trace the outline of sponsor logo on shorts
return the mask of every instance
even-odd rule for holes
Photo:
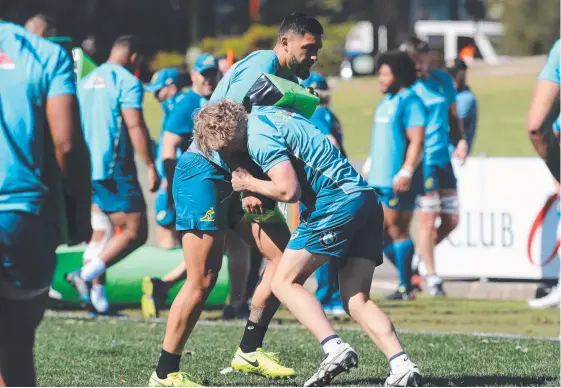
[[[425,180],[425,188],[428,189],[432,189],[434,185],[434,178],[430,177]]]
[[[335,232],[331,231],[326,231],[321,234],[320,239],[321,244],[326,247],[333,245],[337,240],[337,236]]]
[[[161,221],[166,217],[167,213],[165,210],[162,210],[157,213],[156,218],[159,221]]]
[[[214,222],[215,220],[215,212],[213,207],[211,207],[205,214],[204,216],[200,218],[200,221],[203,222]]]
[[[389,205],[390,207],[394,207],[398,204],[399,200],[399,198],[398,197],[394,197],[389,200]]]

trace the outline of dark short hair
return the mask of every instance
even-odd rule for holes
[[[132,35],[123,35],[118,37],[115,41],[113,45],[113,49],[119,47],[128,49],[131,53],[140,53],[140,46],[138,41],[136,37]]]
[[[461,59],[460,58],[456,58],[453,65],[447,68],[448,71],[450,75],[454,76],[460,71],[466,71],[468,68],[467,64]]]
[[[430,45],[425,41],[414,35],[412,35],[399,46],[400,50],[406,52],[410,54],[415,53],[426,53],[430,52]]]
[[[320,22],[316,19],[312,17],[302,13],[291,13],[283,20],[280,26],[278,36],[279,38],[289,33],[295,34],[300,36],[304,36],[305,34],[320,35],[324,33],[323,28]]]
[[[398,83],[401,87],[409,87],[417,80],[416,70],[416,66],[414,62],[407,53],[397,50],[393,50],[382,54],[378,57],[377,66],[378,71],[382,65],[387,65],[391,70]]]

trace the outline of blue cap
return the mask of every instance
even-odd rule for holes
[[[212,69],[218,69],[218,58],[210,53],[204,53],[198,56],[194,64],[193,69],[195,71],[201,73],[207,70]]]
[[[180,72],[174,68],[166,68],[158,71],[154,74],[149,84],[145,86],[145,90],[149,92],[156,92],[160,90],[166,86],[173,84],[177,85],[180,76]]]
[[[314,89],[317,90],[329,90],[327,80],[324,76],[320,74],[312,71],[307,79],[302,81],[301,85],[307,88],[309,87]]]

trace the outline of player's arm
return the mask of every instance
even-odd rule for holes
[[[167,186],[168,198],[172,198],[172,190],[173,178],[177,162],[176,158],[177,152],[182,142],[182,137],[178,134],[167,131],[164,130],[162,138],[161,148],[162,146],[161,157],[162,157],[165,174],[165,178],[167,182]]]
[[[547,159],[547,153],[548,149],[547,145],[549,136],[549,132],[552,132],[552,126],[556,116],[554,111],[556,108],[554,104],[559,94],[560,89],[559,85],[547,80],[538,80],[534,89],[527,120],[527,131],[531,141],[538,154],[545,160]],[[557,106],[557,111],[560,109]]]
[[[449,106],[449,118],[450,134],[451,138],[456,145],[456,149],[454,155],[463,161],[466,159],[468,152],[468,144],[466,138],[465,132],[463,126],[463,121],[459,116],[456,103],[455,102]]]
[[[135,150],[148,169],[148,179],[150,191],[155,192],[159,186],[159,178],[155,168],[155,162],[148,129],[144,119],[142,109],[132,109],[122,109],[121,113],[132,143]]]
[[[246,170],[240,169],[236,170],[232,175],[232,184],[235,191],[240,191],[257,193],[272,199],[278,202],[295,203],[299,200],[301,193],[300,186],[297,177],[296,172],[291,164],[290,160],[285,160],[273,166],[267,173],[271,180],[267,181],[258,179],[250,175]]]
[[[421,102],[416,99],[412,99],[404,111],[403,119],[403,123],[406,129],[405,132],[408,142],[408,146],[406,152],[405,159],[400,170],[394,178],[393,187],[396,192],[405,192],[410,189],[411,181],[414,173],[421,161],[424,150],[426,115],[425,110]]]
[[[76,88],[72,63],[68,55],[61,50],[59,56],[53,62],[53,73],[50,80],[49,89],[46,101],[45,112],[47,123],[53,143],[56,160],[62,174],[67,197],[66,207],[71,207],[68,215],[71,226],[70,235],[70,244],[77,244],[90,239],[91,229],[89,220],[91,209],[91,176],[90,155],[81,128],[78,104],[75,94]]]

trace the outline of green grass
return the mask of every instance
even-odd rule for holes
[[[421,298],[416,301],[404,303],[380,302],[381,306],[391,317],[409,354],[420,366],[425,378],[425,384],[431,386],[483,385],[498,386],[559,386],[559,342],[532,338],[516,339],[471,336],[473,332],[507,333],[521,335],[559,337],[559,309],[531,310],[522,302]],[[38,331],[36,353],[39,382],[41,386],[132,386],[145,385],[156,364],[164,332],[164,322],[149,322],[141,321],[68,319],[59,313],[50,313]],[[220,311],[207,311],[202,314],[207,323],[197,327],[187,345],[182,370],[192,373],[196,381],[215,386],[242,386],[301,385],[314,371],[321,359],[321,351],[315,339],[297,323],[288,311],[280,310],[266,339],[266,350],[279,352],[282,360],[297,370],[299,377],[294,381],[267,381],[257,377],[234,374],[222,375],[218,372],[228,366],[241,337],[244,322],[238,321],[228,326],[217,320]],[[337,380],[336,385],[369,386],[382,384],[387,372],[386,361],[356,325],[345,318],[332,320],[340,335],[357,349],[360,359],[359,368]],[[134,318],[140,318],[138,310],[128,310],[124,313]],[[449,335],[450,331],[467,333],[462,335]]]
[[[473,154],[485,153],[491,156],[534,156],[534,152],[525,132],[526,116],[535,79],[535,75],[492,77],[475,73],[470,78],[470,85],[478,99],[479,109],[479,120],[478,131]],[[365,159],[369,151],[372,119],[375,106],[382,99],[376,77],[363,77],[347,82],[339,81],[333,93],[333,109],[342,121],[345,132],[345,146],[351,159]],[[162,113],[158,104],[151,95],[147,95],[145,102],[146,118],[153,137],[157,140],[161,124]]]
[[[44,386],[145,386],[157,362],[165,324],[110,320],[95,321],[52,318],[46,318],[38,332],[36,352],[39,385]],[[559,386],[559,342],[546,340],[483,338],[466,335],[444,335],[403,333],[401,338],[409,354],[420,366],[426,386]],[[181,369],[191,373],[195,381],[212,386],[300,386],[314,372],[322,357],[321,350],[316,340],[306,331],[297,327],[271,328],[266,340],[266,350],[277,351],[285,364],[295,367],[299,376],[295,380],[271,381],[235,373],[221,375],[219,371],[228,366],[241,336],[242,327],[201,325],[197,327],[187,345]],[[338,378],[337,386],[363,386],[382,385],[387,373],[387,362],[366,336],[358,330],[339,330],[343,338],[354,346],[359,354],[359,368]]]

